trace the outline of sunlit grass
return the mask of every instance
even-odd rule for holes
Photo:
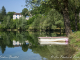
[[[71,45],[76,48],[76,53],[74,54],[75,58],[72,59],[76,60],[80,60],[80,31],[76,31],[78,32],[71,33],[69,36],[70,45]]]

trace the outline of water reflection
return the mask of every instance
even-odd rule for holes
[[[68,45],[68,42],[41,42],[43,41],[39,42],[41,46],[42,45]]]
[[[13,44],[14,46],[17,45],[23,45],[23,43],[18,42],[20,41],[17,41],[13,40]],[[24,43],[29,44],[28,40],[27,42],[26,40]]]
[[[42,32],[0,32],[1,37],[0,40],[0,50],[3,54],[0,53],[0,55],[8,56],[10,55],[17,56],[15,55],[19,56],[19,58],[14,60],[27,60],[25,59],[30,60],[72,60],[72,58],[67,58],[69,59],[65,58],[60,58],[61,56],[61,55],[65,57],[68,56],[68,57],[72,56],[75,52],[75,49],[69,45],[65,45],[65,42],[57,42],[59,43],[55,42],[56,43],[52,42],[54,43],[48,42],[46,44],[44,43],[46,42],[42,43],[39,44],[38,40],[39,35],[40,36],[42,37],[49,36],[56,36],[58,35],[54,33]],[[64,44],[62,45],[52,45],[54,44]],[[5,60],[10,60],[8,59],[2,59]],[[40,44],[44,44],[42,45],[40,45]],[[57,58],[58,56],[59,58],[59,59]],[[51,45],[46,45],[49,44]]]

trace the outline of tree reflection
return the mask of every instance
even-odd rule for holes
[[[19,43],[24,43],[27,39],[27,35],[26,34],[28,33],[24,32],[16,32],[15,39],[15,40],[21,42]]]
[[[21,43],[24,43],[27,39],[27,34],[26,36],[27,32],[20,32],[22,33],[14,32],[0,32],[1,36],[0,40],[0,44],[2,52],[3,53],[4,53],[6,46],[11,48],[14,47],[13,42],[13,40],[18,41]],[[28,50],[28,45],[26,46],[24,45],[26,44],[23,44],[22,49],[24,50],[24,47],[23,46],[24,46],[27,47]],[[27,51],[27,50],[26,49],[26,51]]]
[[[63,46],[57,45],[53,45],[51,46],[48,45],[44,46],[38,46],[34,47],[36,46],[31,47],[32,51],[37,54],[38,53],[41,57],[46,58],[49,60],[72,60],[72,58],[68,59],[70,58],[60,58],[61,56],[62,54],[64,57],[68,56],[66,57],[70,57],[75,53],[75,49],[73,47],[69,46]],[[58,56],[59,58],[57,58]]]
[[[22,46],[22,49],[25,53],[28,49],[29,44],[24,43]]]
[[[47,58],[49,60],[57,60],[57,58],[53,58],[52,56],[59,56],[60,58],[61,55],[65,56],[69,56],[69,57],[73,55],[75,51],[75,49],[74,48],[70,46],[66,46],[54,45],[48,46],[50,45],[40,46],[38,43],[38,37],[52,36],[58,36],[54,33],[46,32],[1,32],[0,35],[1,33],[0,44],[0,45],[2,53],[4,53],[6,46],[7,46],[11,48],[11,47],[15,47],[13,44],[13,39],[16,43],[17,41],[22,44],[19,46],[21,46],[23,51],[26,52],[27,52],[28,48],[32,49],[33,54],[34,53],[38,53],[42,58]],[[27,41],[28,39],[29,43],[30,44],[26,44],[25,41]],[[59,59],[60,60],[66,60],[66,59],[61,59],[63,58]],[[72,59],[68,59],[67,60],[71,60]]]
[[[3,41],[4,40],[0,40],[0,44],[2,53],[4,53],[6,46]]]

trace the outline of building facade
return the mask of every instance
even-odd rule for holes
[[[18,19],[24,15],[21,15],[21,13],[16,13],[13,15],[13,19]]]

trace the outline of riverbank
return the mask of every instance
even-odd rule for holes
[[[78,60],[76,59],[80,60],[80,31],[76,31],[78,32],[74,32],[69,35],[69,41],[71,46],[72,46],[76,49],[76,53],[73,55],[78,58],[74,58],[74,60]]]

